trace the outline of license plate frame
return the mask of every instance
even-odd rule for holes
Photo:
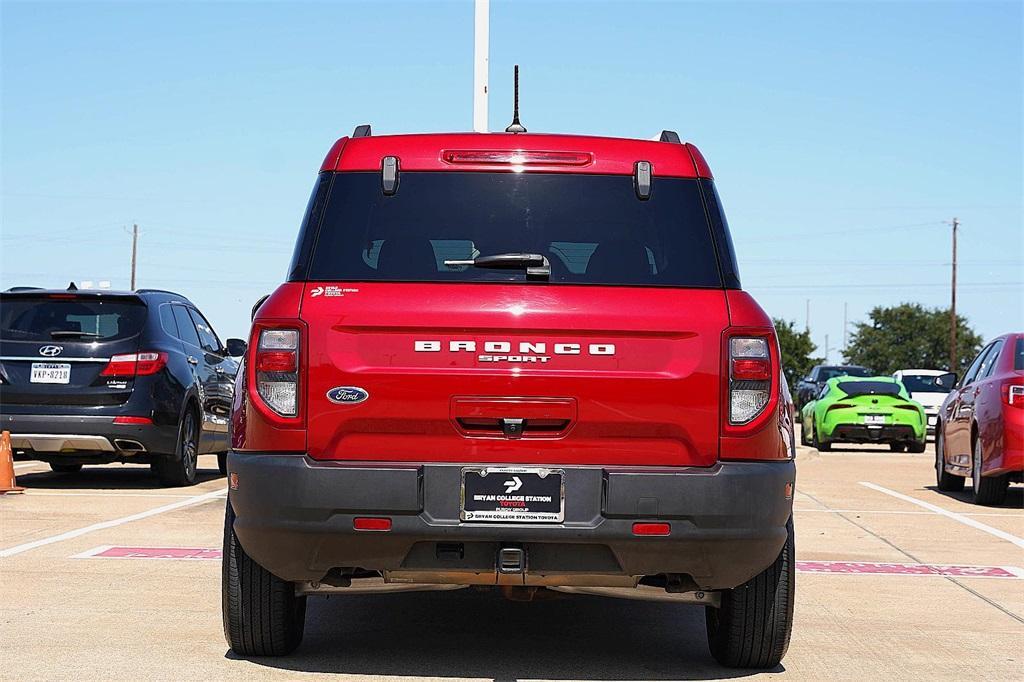
[[[30,383],[37,384],[56,384],[65,385],[70,383],[71,367],[71,363],[59,363],[33,362],[30,371]]]
[[[461,472],[460,491],[460,520],[464,522],[534,523],[563,523],[565,516],[565,469],[540,467],[478,466],[463,468]],[[557,509],[555,504],[557,494]]]
[[[884,425],[886,421],[885,415],[864,415],[863,420],[865,424],[872,425]]]

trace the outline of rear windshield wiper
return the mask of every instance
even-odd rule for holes
[[[525,269],[527,280],[549,280],[551,272],[550,261],[542,254],[526,253],[504,253],[478,257],[474,259],[461,260],[457,259],[443,261],[446,266],[468,266],[497,269]]]
[[[100,338],[100,334],[96,333],[88,332],[77,330],[57,330],[50,332],[50,336],[55,339],[62,338]]]

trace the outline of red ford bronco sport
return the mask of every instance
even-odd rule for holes
[[[528,596],[539,589],[703,604],[711,654],[724,665],[776,667],[790,642],[794,593],[792,497],[795,474],[791,403],[771,320],[740,285],[731,239],[709,168],[699,151],[668,130],[656,141],[536,134],[447,134],[373,136],[365,125],[333,146],[322,165],[296,244],[287,280],[255,311],[248,354],[235,393],[223,570],[223,615],[228,644],[240,655],[283,655],[302,640],[307,595],[488,584]]]

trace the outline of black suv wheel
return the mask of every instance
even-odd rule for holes
[[[296,596],[294,586],[272,574],[248,556],[235,535],[233,525],[235,517],[230,500],[227,501],[225,517],[222,570],[222,614],[225,637],[229,646],[237,654],[245,656],[281,656],[292,652],[300,643],[304,633],[306,596]]]
[[[186,411],[180,425],[177,452],[172,456],[164,456],[152,462],[152,468],[164,485],[177,487],[194,485],[197,481],[199,428],[195,410],[190,407]]]
[[[732,667],[770,669],[778,665],[788,650],[793,623],[795,586],[795,562],[793,519],[787,523],[788,538],[779,556],[772,565],[743,585],[722,593],[720,607],[706,607],[707,636],[710,650],[714,658],[721,664]]]

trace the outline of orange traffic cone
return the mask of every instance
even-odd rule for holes
[[[13,464],[13,453],[9,431],[3,431],[0,437],[0,494],[19,493],[23,492],[25,488],[17,486],[16,481]]]

